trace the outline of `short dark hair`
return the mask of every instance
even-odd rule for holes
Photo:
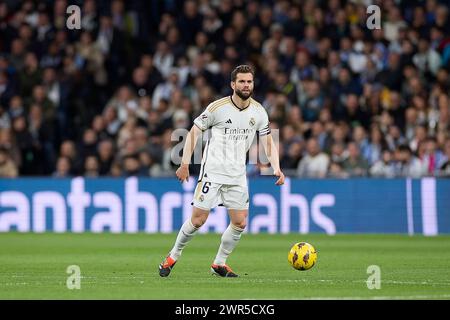
[[[247,65],[239,65],[232,71],[231,76],[231,81],[234,82],[236,81],[237,75],[239,73],[251,73],[254,78],[255,73],[253,68],[251,66]]]
[[[397,148],[398,151],[401,152],[407,152],[411,154],[412,154],[412,150],[411,149],[408,145],[404,144],[400,145]]]

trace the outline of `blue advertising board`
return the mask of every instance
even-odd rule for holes
[[[285,185],[276,187],[274,178],[261,178],[249,179],[250,204],[248,225],[245,232],[254,233],[264,232],[273,233],[388,233],[433,235],[450,233],[450,180],[430,178],[416,179],[287,179]],[[191,202],[197,181],[192,176],[188,183],[181,184],[174,178],[110,178],[88,179],[77,177],[72,179],[34,178],[0,179],[0,232],[18,231],[23,232],[128,232],[167,233],[177,231],[192,212]],[[211,211],[210,216],[199,232],[223,232],[229,223],[226,208],[218,207]]]

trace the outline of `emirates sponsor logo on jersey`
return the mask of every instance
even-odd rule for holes
[[[226,139],[231,140],[246,140],[248,139],[250,135],[254,134],[254,129],[248,128],[244,129],[236,128],[225,128],[224,134],[229,137]]]
[[[225,134],[227,135],[232,134],[230,135],[241,134],[248,134],[246,135],[253,133],[254,130],[250,128],[243,129],[237,128],[225,128]]]

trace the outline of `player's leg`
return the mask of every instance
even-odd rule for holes
[[[205,223],[209,214],[209,210],[206,210],[195,207],[193,207],[193,211],[191,217],[186,220],[183,224],[178,234],[174,245],[169,254],[159,266],[159,274],[163,277],[167,277],[176,263],[182,252],[182,251],[188,243],[194,236],[197,232],[200,227]]]
[[[178,260],[184,248],[187,244],[193,237],[201,226],[205,223],[209,214],[209,210],[200,209],[194,206],[192,214],[190,218],[185,221],[180,230],[174,245],[170,253],[170,257],[175,260]]]
[[[169,254],[159,266],[159,275],[166,278],[170,273],[175,264],[179,258],[183,250],[188,243],[194,236],[199,228],[206,222],[210,209],[214,206],[217,201],[218,192],[220,185],[214,184],[204,181],[198,183],[194,196],[193,205],[194,205],[191,217],[184,222],[178,234],[174,245]]]
[[[221,243],[213,264],[211,267],[211,271],[215,274],[224,277],[237,277],[237,276],[226,263],[228,257],[240,241],[241,235],[245,228],[247,223],[248,211],[248,192],[246,187],[238,186],[233,186],[224,190],[222,197],[224,201],[224,205],[227,207],[231,222],[221,237]]]

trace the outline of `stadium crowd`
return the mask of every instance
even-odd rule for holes
[[[230,73],[237,64],[251,64],[256,70],[254,97],[267,109],[273,129],[279,129],[281,166],[289,176],[343,178],[353,176],[394,177],[450,176],[450,22],[448,1],[283,0],[277,1],[231,0],[141,1],[135,0],[87,1],[16,1],[0,0],[0,177],[31,176],[161,176],[173,176],[176,168],[171,158],[171,148],[179,142],[170,138],[174,129],[190,128],[194,118],[212,101],[230,93]],[[81,30],[68,30],[66,9],[71,3],[81,7]],[[369,30],[366,9],[371,3],[381,7],[381,29]],[[263,164],[248,165],[249,175],[258,174]],[[198,165],[192,165],[191,174],[198,173]]]

